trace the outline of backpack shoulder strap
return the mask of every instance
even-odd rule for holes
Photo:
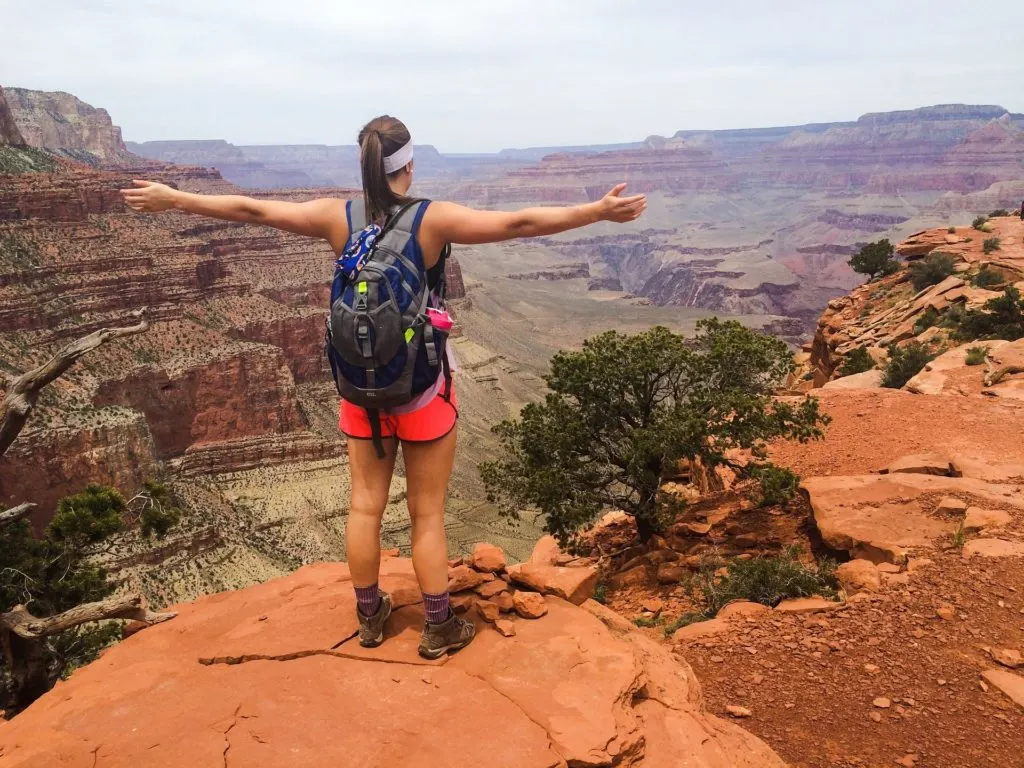
[[[365,203],[362,198],[348,201],[346,208],[350,236],[366,227],[367,221]]]
[[[383,245],[395,252],[402,254],[411,239],[415,236],[419,221],[422,215],[421,211],[429,204],[429,200],[415,199],[406,203],[391,216],[386,224],[379,241]],[[422,264],[418,269],[423,270]]]

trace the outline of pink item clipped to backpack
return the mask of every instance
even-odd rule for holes
[[[437,329],[448,333],[453,327],[453,320],[448,311],[431,308],[427,308],[426,313],[432,326]]]

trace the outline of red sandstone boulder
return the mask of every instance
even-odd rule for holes
[[[498,606],[501,612],[506,613],[513,611],[514,607],[514,602],[512,593],[505,591],[489,599],[490,602]]]
[[[836,570],[836,577],[844,589],[851,595],[860,592],[875,592],[881,587],[881,575],[875,564],[870,561],[862,559],[854,559],[839,566]]]
[[[784,600],[775,607],[775,610],[783,613],[802,614],[808,614],[826,612],[841,608],[842,604],[820,597],[807,597]]]
[[[671,564],[664,564],[658,567],[656,577],[659,584],[678,584],[689,572],[688,568]]]
[[[569,567],[547,566],[530,563],[509,567],[509,573],[513,582],[530,588],[542,593],[554,595],[577,605],[592,597],[598,580],[598,570],[592,567]]]
[[[494,579],[496,580],[484,583],[476,587],[475,591],[482,599],[489,599],[508,590],[508,584],[500,579]]]
[[[978,556],[983,557],[1024,557],[1024,541],[995,538],[979,538],[968,541],[963,548],[964,557]]]
[[[463,613],[469,610],[476,602],[478,598],[474,593],[468,592],[463,592],[456,594],[452,594],[450,599],[452,610],[458,613]]]
[[[1002,510],[985,509],[977,507],[969,507],[966,511],[963,524],[966,531],[979,531],[983,529],[1001,527],[1008,525],[1012,522],[1012,518],[1010,514]]]
[[[517,591],[512,597],[514,609],[517,614],[523,618],[532,619],[539,619],[547,613],[547,608],[543,595],[533,592],[529,592]]]
[[[537,541],[528,562],[543,565],[556,565],[561,551],[557,541],[552,535],[546,535]]]
[[[483,574],[466,565],[461,565],[449,570],[449,592],[454,593],[475,588],[487,580]]]
[[[696,622],[680,628],[673,633],[671,638],[673,642],[681,642],[721,634],[729,631],[730,627],[729,623],[723,618],[716,618],[705,621]]]
[[[649,568],[645,565],[641,564],[620,572],[611,577],[609,581],[613,587],[618,588],[629,586],[641,586],[649,584],[650,580]]]
[[[901,457],[887,467],[884,474],[892,474],[901,473],[948,476],[952,475],[952,467],[948,458],[932,454],[916,454]]]
[[[972,478],[898,472],[884,475],[832,476],[805,479],[801,484],[810,501],[814,521],[825,542],[833,548],[847,551],[854,557],[879,562],[904,563],[910,550],[932,547],[956,530],[957,522],[932,515],[936,497],[953,496],[970,499],[977,504],[1008,505],[1024,510],[1024,503],[1013,485],[990,483]],[[951,464],[947,459],[901,461],[903,466],[921,469],[940,469]]]
[[[497,604],[482,600],[477,602],[476,607],[479,614],[483,620],[489,623],[493,623],[498,620],[501,612]]]
[[[982,673],[983,678],[989,683],[1000,691],[1020,707],[1024,709],[1024,677],[1009,671],[1000,669],[990,669]]]
[[[516,636],[515,624],[511,620],[505,619],[500,619],[495,622],[495,629],[503,636],[507,638]]]
[[[472,567],[483,572],[494,573],[505,569],[506,563],[505,554],[501,548],[487,543],[477,543],[474,548],[471,558]]]

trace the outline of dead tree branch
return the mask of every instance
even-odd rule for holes
[[[1005,376],[1024,373],[1024,366],[1005,366],[995,370],[990,369],[984,378],[984,383],[986,387],[991,387],[997,385]]]
[[[30,514],[32,510],[36,508],[35,504],[26,502],[0,513],[0,528],[13,523],[26,517]]]
[[[8,612],[0,614],[0,632],[11,632],[23,639],[37,639],[53,635],[86,623],[109,619],[133,619],[149,624],[161,623],[175,617],[176,613],[156,613],[149,611],[142,596],[134,594],[109,598],[107,600],[79,605],[54,616],[41,618],[34,617],[24,605],[18,605]]]
[[[145,332],[149,329],[149,322],[144,318],[145,309],[131,313],[129,317],[137,318],[139,322],[132,326],[98,330],[67,345],[41,366],[23,374],[13,381],[0,407],[0,457],[4,454],[20,433],[35,406],[40,391],[69,370],[80,357],[110,341]]]

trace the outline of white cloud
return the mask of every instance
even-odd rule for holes
[[[680,129],[758,126],[856,118],[860,113],[952,102],[995,103],[1024,112],[1024,57],[1019,55],[1024,3],[1001,0],[986,2],[983,17],[950,0],[864,0],[854,3],[737,0],[710,5],[655,0],[640,3],[606,0],[518,0],[514,3],[458,0],[431,3],[397,0],[385,4],[312,0],[134,0],[3,0],[4,44],[0,51],[0,84],[71,92],[110,111],[129,139],[224,138],[236,143],[351,143],[363,121],[383,111],[403,117],[419,140],[449,151],[487,151],[503,147],[624,141]]]

